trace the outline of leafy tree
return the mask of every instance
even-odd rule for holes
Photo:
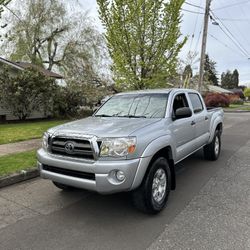
[[[38,110],[45,112],[51,111],[47,108],[51,107],[51,103],[53,99],[53,95],[55,88],[55,82],[53,79],[45,77],[44,75],[34,69],[30,69],[22,71],[19,71],[14,75],[6,69],[0,75],[0,93],[1,105],[11,110],[13,115],[17,116],[20,120],[24,120],[31,115],[32,112]]]
[[[184,78],[189,77],[187,78],[191,78],[193,76],[193,72],[191,66],[192,65],[186,65],[186,66],[183,73]]]
[[[209,57],[210,56],[206,54],[205,59],[204,72],[204,76],[206,82],[207,80],[210,84],[217,85],[218,85],[218,79],[216,69],[216,62],[210,59]]]
[[[237,88],[239,84],[239,73],[237,69],[235,69],[232,74],[232,79],[234,87],[235,88]]]
[[[223,88],[232,89],[237,88],[239,83],[239,74],[237,70],[236,68],[232,73],[229,69],[226,73],[223,72],[221,76],[221,84]]]
[[[229,87],[231,84],[232,76],[230,71],[229,70],[225,73],[224,71],[221,75],[221,86],[224,88],[229,88]]]
[[[100,82],[104,82],[105,73],[103,73],[107,62],[107,50],[103,36],[93,24],[93,20],[85,12],[74,12],[70,14],[67,8],[66,1],[54,0],[25,0],[21,3],[17,2],[17,6],[12,8],[15,15],[12,15],[8,26],[9,32],[7,32],[8,37],[5,41],[2,50],[7,51],[13,61],[27,61],[45,68],[49,70],[58,71],[63,74],[66,82],[75,87],[74,91],[67,87],[62,92],[62,96],[66,96],[65,91],[69,91],[68,96],[74,95],[77,90],[79,94],[88,93],[89,88],[94,96],[98,96],[97,90],[99,91],[93,83],[97,79],[101,79]]]
[[[180,27],[181,17],[180,10],[184,0],[157,1],[153,0],[138,0],[134,1],[126,0],[97,0],[99,7],[99,12],[101,20],[106,30],[106,38],[110,55],[113,62],[112,69],[116,83],[120,86],[126,89],[140,89],[157,87],[162,86],[168,86],[167,81],[176,74],[177,57],[186,40],[180,41]]]
[[[184,82],[184,86],[182,87],[188,88],[190,81],[193,76],[192,68],[191,65],[186,65],[186,66],[183,73],[182,77]]]
[[[49,70],[59,70],[64,73],[66,77],[74,67],[83,68],[86,77],[87,73],[94,74],[100,67],[99,62],[102,58],[104,49],[104,40],[102,36],[94,26],[92,20],[90,20],[86,13],[74,13],[70,16],[65,3],[59,0],[26,0],[21,3],[17,3],[16,9],[14,9],[15,16],[12,16],[9,27],[8,38],[5,42],[4,49],[8,51],[12,60],[17,61],[27,61],[40,66],[45,67]]]
[[[250,97],[250,88],[245,88],[244,92],[244,96],[248,98],[249,101]]]

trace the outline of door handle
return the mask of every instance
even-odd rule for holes
[[[195,125],[196,123],[197,122],[193,121],[191,122],[191,126]]]
[[[208,117],[206,115],[205,120],[208,120]]]

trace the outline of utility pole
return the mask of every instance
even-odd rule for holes
[[[200,63],[199,79],[198,86],[198,91],[201,92],[201,88],[203,84],[204,72],[205,59],[206,47],[207,39],[208,23],[209,19],[210,5],[212,0],[206,0],[206,5],[204,19],[203,35],[202,40],[201,52]]]

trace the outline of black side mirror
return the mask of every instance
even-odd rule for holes
[[[190,117],[192,116],[192,112],[190,108],[188,107],[182,107],[184,108],[180,108],[176,110],[174,118],[177,119],[185,118]]]

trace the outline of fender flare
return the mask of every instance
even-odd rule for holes
[[[213,138],[214,138],[215,132],[219,124],[221,124],[221,128],[220,131],[221,129],[220,133],[222,133],[223,127],[222,119],[221,118],[217,118],[213,123],[213,125],[211,129],[210,128],[211,133],[210,131],[210,137],[208,143],[208,144],[212,142]]]
[[[172,187],[175,188],[175,178],[174,161],[176,153],[173,149],[174,149],[172,140],[170,135],[164,135],[166,136],[159,137],[151,142],[146,148],[143,153],[138,166],[133,183],[131,189],[135,189],[140,186],[144,178],[150,164],[154,156],[163,149],[169,147],[171,148],[171,157],[169,157],[169,162],[171,170],[171,176],[173,179]]]

